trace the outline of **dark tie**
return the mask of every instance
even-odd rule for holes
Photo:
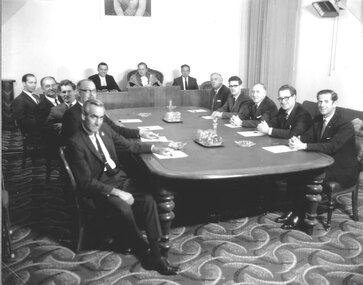
[[[212,111],[215,104],[216,100],[216,96],[217,92],[214,88],[212,91],[212,104],[211,109]]]
[[[323,122],[321,133],[320,138],[322,138],[327,126],[327,119],[325,118],[324,117]]]
[[[37,104],[39,103],[39,98],[37,94],[31,94],[34,99],[35,99]]]
[[[55,104],[58,105],[59,105],[59,101],[56,97],[55,99]]]
[[[188,87],[187,78],[184,78],[185,82],[185,90],[188,90]]]
[[[105,156],[102,150],[98,137],[95,135],[96,142],[99,154],[100,154],[102,160],[106,163],[107,161]]]
[[[252,114],[255,119],[257,111],[257,106],[255,103],[252,107]]]

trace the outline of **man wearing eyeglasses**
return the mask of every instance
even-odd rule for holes
[[[77,86],[78,100],[77,104],[72,108],[68,110],[64,113],[62,125],[62,129],[61,134],[63,143],[66,143],[79,129],[81,125],[81,119],[82,107],[85,102],[90,99],[96,99],[97,95],[96,91],[96,87],[93,81],[89,79],[85,79],[78,82]],[[103,121],[107,124],[117,133],[121,135],[126,138],[137,138],[141,137],[148,138],[153,138],[157,135],[151,132],[135,129],[131,129],[118,126],[106,115]]]
[[[277,108],[274,102],[267,96],[267,92],[265,87],[262,83],[258,83],[253,86],[252,91],[251,98],[253,102],[249,104],[247,113],[243,110],[236,115],[232,116],[230,121],[232,125],[241,126],[247,128],[256,128],[261,121],[265,121],[269,123],[273,123],[276,119],[277,112]]]
[[[248,112],[248,106],[252,100],[250,98],[242,88],[242,80],[237,76],[233,76],[229,78],[229,87],[231,94],[227,99],[223,106],[212,113],[212,117],[217,117],[225,119],[231,118],[231,117],[240,113],[244,114],[244,113]]]
[[[309,113],[304,109],[300,103],[296,102],[296,98],[297,94],[295,88],[289,85],[284,85],[279,88],[278,92],[278,96],[277,100],[279,101],[281,107],[278,112],[277,117],[275,122],[269,125],[266,121],[262,121],[257,127],[257,130],[263,133],[273,137],[289,139],[293,136],[298,136],[302,134],[310,127],[312,123],[312,119]]]

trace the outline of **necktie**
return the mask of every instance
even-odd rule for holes
[[[257,110],[257,106],[255,103],[252,107],[252,114],[253,116],[251,117],[255,118],[256,116]]]
[[[320,137],[321,139],[326,129],[327,125],[327,119],[325,118],[324,117],[323,122],[321,133]]]
[[[108,162],[102,149],[98,138],[95,134],[96,143],[98,150],[99,153],[103,162],[104,162],[106,169],[106,173],[108,176],[112,176],[116,174],[118,171],[118,169],[116,168],[112,169]]]
[[[56,97],[55,100],[55,105],[59,105],[59,101]]]
[[[188,87],[187,78],[184,78],[185,82],[185,90],[188,90]]]
[[[39,99],[37,95],[35,94],[31,94],[34,99],[35,99],[37,104],[39,103]]]
[[[216,101],[216,96],[217,92],[214,88],[212,91],[212,103],[211,110],[215,111],[214,110],[214,106]]]

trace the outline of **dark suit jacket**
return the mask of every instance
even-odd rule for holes
[[[22,133],[36,136],[40,133],[37,122],[36,118],[37,106],[38,104],[23,91],[19,96],[16,97],[12,104],[13,113],[18,126]]]
[[[106,74],[106,82],[107,86],[101,86],[101,81],[98,74],[96,74],[89,77],[89,79],[93,81],[96,86],[96,89],[101,91],[102,90],[106,89],[109,91],[116,90],[121,91],[115,80],[113,76],[109,75]]]
[[[242,127],[251,128],[256,128],[259,123],[264,120],[265,121],[270,125],[274,125],[276,120],[276,116],[278,111],[276,105],[271,99],[266,96],[262,101],[256,110],[254,107],[255,103],[253,102],[249,104],[247,113],[240,113],[238,114],[240,118],[243,122]]]
[[[122,187],[127,178],[128,178],[121,165],[117,157],[116,148],[126,151],[134,153],[151,152],[151,145],[144,143],[132,143],[112,130],[107,124],[102,124],[99,134],[109,153],[112,160],[116,163],[116,167],[121,170],[115,175],[110,177],[104,171],[105,165],[99,153],[91,141],[88,134],[82,126],[68,142],[66,150],[66,154],[70,164],[71,169],[74,174],[77,184],[85,196],[93,197],[96,195],[106,195],[110,193],[114,187],[123,190]]]
[[[336,181],[342,185],[342,187],[348,187],[352,186],[356,183],[358,175],[358,165],[355,141],[354,129],[352,123],[344,119],[338,109],[329,122],[322,137],[321,138],[321,133],[323,122],[323,115],[317,115],[313,120],[313,124],[306,133],[301,136],[301,141],[307,143],[307,151],[315,151],[325,153],[333,157],[335,161],[333,164],[326,169],[326,181]]]
[[[223,112],[222,117],[223,118],[230,118],[234,115],[236,115],[240,113],[243,114],[247,112],[247,108],[248,106],[252,101],[245,90],[242,90],[236,102],[233,102],[233,95],[230,95],[227,99],[224,105],[216,111],[218,111]]]
[[[281,108],[279,109],[275,123],[270,125],[272,128],[271,136],[273,137],[289,139],[293,136],[298,136],[304,134],[308,130],[312,123],[312,119],[310,114],[303,108],[301,104],[296,102],[294,107],[289,115],[287,121],[285,118],[286,111]]]
[[[187,90],[198,90],[199,88],[198,83],[197,85],[197,80],[195,78],[188,76],[188,86]],[[180,86],[181,90],[184,90],[183,84],[183,80],[181,75],[180,77],[175,78],[172,85],[175,86]]]
[[[66,104],[64,102],[60,104],[51,108],[49,115],[46,121],[46,125],[50,125],[58,123],[62,123],[62,119],[65,112],[68,108]]]
[[[212,100],[211,105],[211,110],[214,111],[215,111],[222,107],[225,103],[228,97],[231,93],[230,94],[230,89],[224,85],[222,85],[217,94],[215,94],[215,90],[213,88],[210,92]]]
[[[82,107],[78,102],[76,105],[69,109],[65,112],[63,118],[61,135],[63,143],[66,143],[68,139],[72,137],[79,129],[82,123],[81,120]],[[139,138],[139,129],[131,129],[119,126],[114,123],[109,117],[105,116],[104,119],[104,124],[106,124],[110,127],[117,133],[122,136],[126,138]]]
[[[54,106],[49,100],[44,97],[41,101],[37,106],[37,111],[36,118],[39,125],[43,126],[45,123],[49,115],[51,110]],[[63,100],[63,99],[59,96],[57,98],[62,104]]]

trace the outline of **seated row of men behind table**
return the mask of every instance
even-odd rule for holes
[[[161,86],[162,84],[157,77],[155,73],[149,70],[146,63],[142,62],[138,64],[136,72],[129,77],[126,88],[137,87]],[[113,76],[107,74],[108,70],[108,65],[104,62],[98,63],[98,74],[94,74],[88,78],[93,81],[96,86],[97,91],[105,92],[112,91],[121,91],[115,80]],[[196,79],[190,76],[190,66],[185,64],[181,66],[181,76],[174,79],[172,86],[180,86],[181,90],[195,90],[199,89],[199,87]]]

